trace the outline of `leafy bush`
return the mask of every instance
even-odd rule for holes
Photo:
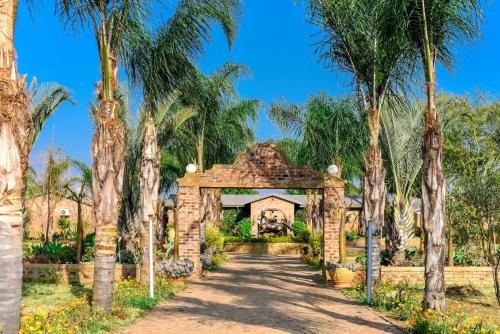
[[[236,229],[235,234],[238,236],[245,238],[250,238],[251,236],[252,228],[252,224],[251,219],[247,217],[243,219],[236,225]]]
[[[232,209],[228,210],[224,210],[223,217],[221,224],[221,232],[225,234],[226,235],[232,235],[235,233],[238,222],[237,218],[240,214],[240,210],[236,209]]]
[[[95,233],[91,233],[86,235],[83,241],[84,248],[91,247],[95,247]]]
[[[349,241],[354,241],[359,238],[361,237],[355,233],[351,231],[346,231],[345,233],[345,237],[346,241],[351,242]]]
[[[357,257],[356,256],[355,262],[362,265],[366,265],[367,261],[366,255],[364,254],[362,255],[361,255]]]
[[[295,220],[298,221],[305,221],[305,213],[303,209],[300,209],[296,211],[295,216]]]
[[[460,248],[453,251],[453,260],[455,265],[460,266],[488,266],[488,264],[481,255],[477,252],[472,251],[468,251],[462,248]]]
[[[224,248],[224,237],[218,228],[212,225],[210,225],[206,227],[205,232],[205,243],[207,248],[212,249],[216,252],[214,253],[222,252]]]
[[[75,248],[55,242],[51,242],[38,245],[31,245],[31,252],[25,254],[25,259],[30,262],[43,263],[71,263],[75,261],[76,256],[76,252]]]
[[[140,262],[140,256],[139,254],[135,254],[129,250],[125,249],[119,251],[119,256],[117,256],[117,260],[122,264],[135,264]]]
[[[301,257],[301,259],[302,261],[315,269],[316,271],[321,270],[321,263],[319,258],[311,255],[305,255]]]
[[[266,236],[258,237],[254,237],[246,238],[235,236],[226,236],[224,239],[225,242],[246,243],[290,243],[294,242],[294,239],[290,236],[282,236],[264,237]]]
[[[99,309],[92,309],[89,296],[81,297],[51,312],[39,311],[33,314],[21,317],[19,334],[60,333],[72,334],[83,333],[92,333],[117,332],[116,328],[127,324],[133,321],[144,313],[140,310],[150,309],[163,300],[167,299],[178,290],[184,287],[181,285],[174,285],[168,280],[161,277],[155,280],[155,297],[150,299],[148,287],[135,280],[126,280],[119,283],[115,286],[113,302],[113,313],[106,313]]]
[[[85,248],[84,252],[81,258],[81,262],[94,262],[95,260],[95,247],[89,247]]]
[[[321,253],[321,251],[323,244],[323,237],[322,233],[321,233],[311,236],[308,243],[312,251],[312,253],[314,257],[318,257]]]
[[[302,221],[298,221],[298,220],[291,224],[293,225],[291,226],[295,237],[298,237],[301,231],[307,229],[307,225]]]

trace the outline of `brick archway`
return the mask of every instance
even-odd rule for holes
[[[187,173],[183,178],[178,179],[177,208],[177,216],[179,248],[179,257],[190,259],[195,263],[195,274],[201,273],[199,228],[200,220],[200,189],[205,188],[293,189],[323,189],[323,229],[324,247],[322,252],[325,263],[335,262],[339,261],[339,234],[341,215],[344,204],[344,188],[345,182],[337,175],[321,174],[308,167],[298,167],[293,165],[282,151],[272,144],[257,144],[251,146],[245,151],[240,154],[232,165],[215,165],[209,170],[203,173]]]

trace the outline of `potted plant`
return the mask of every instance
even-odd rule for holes
[[[357,271],[357,263],[332,263],[328,264],[326,268],[331,278],[333,283],[333,287],[337,288],[341,288],[350,287],[355,276],[355,272]]]

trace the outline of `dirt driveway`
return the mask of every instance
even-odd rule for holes
[[[325,288],[318,275],[305,265],[295,256],[286,255],[278,256],[238,254],[232,256],[231,261],[204,280],[189,283],[188,288],[170,300],[159,305],[147,314],[134,325],[126,328],[125,333],[136,334],[162,334],[177,333],[181,334],[270,333],[346,333],[354,334],[361,333],[402,333],[398,328],[388,322],[384,318],[365,307],[346,298],[342,293],[331,288]]]

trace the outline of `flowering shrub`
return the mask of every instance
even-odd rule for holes
[[[496,334],[499,330],[498,326],[476,316],[471,316],[461,313],[443,313],[438,311],[428,310],[423,311],[420,307],[413,310],[413,316],[408,319],[408,323],[412,333],[421,334],[459,333],[464,334]]]
[[[32,314],[21,317],[19,334],[57,334],[96,333],[104,331],[112,331],[112,329],[128,323],[138,317],[142,314],[142,310],[151,308],[159,302],[168,298],[178,289],[184,286],[175,286],[168,280],[164,278],[158,278],[155,282],[155,297],[150,299],[148,287],[135,280],[125,280],[117,284],[114,291],[113,310],[111,314],[106,313],[99,309],[95,310],[91,309],[90,296],[83,296],[51,312],[39,311]]]

